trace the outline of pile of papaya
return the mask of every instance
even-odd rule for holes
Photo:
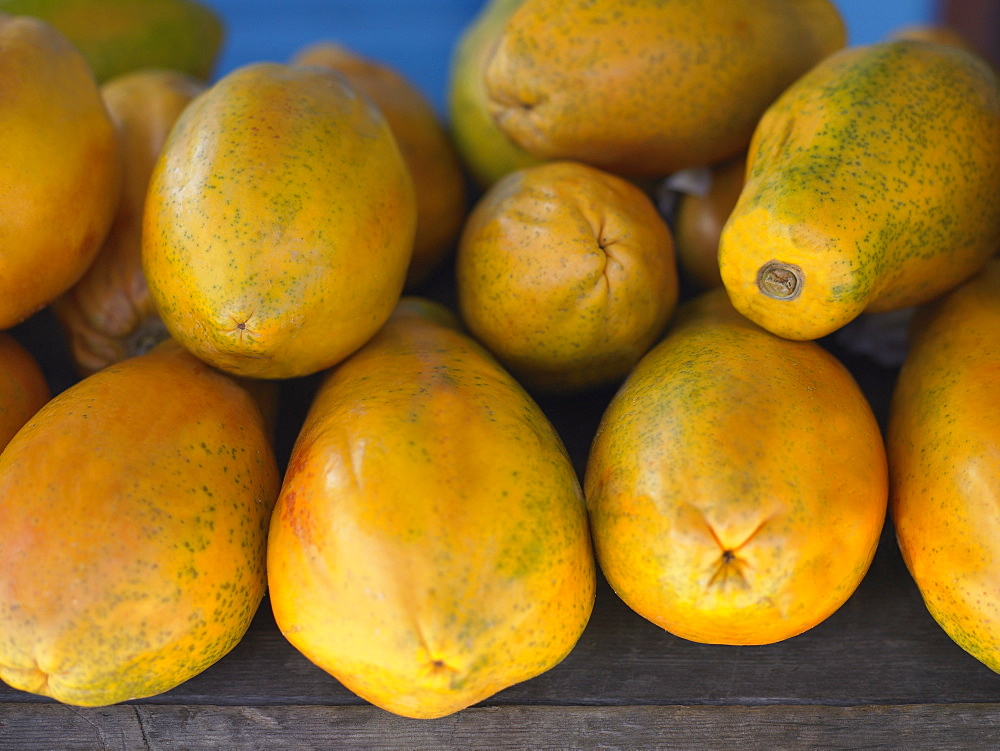
[[[0,680],[74,706],[101,706],[164,693],[211,666],[239,643],[265,597],[281,633],[303,655],[365,700],[407,718],[444,717],[553,668],[572,651],[592,616],[599,575],[637,615],[691,642],[751,646],[791,639],[825,620],[850,598],[868,571],[888,519],[928,610],[955,643],[1000,672],[1000,329],[1000,80],[991,65],[953,35],[924,30],[853,46],[834,0],[490,0],[454,43],[443,114],[400,71],[329,40],[216,74],[225,25],[211,9],[191,0],[0,0],[0,484]],[[884,423],[829,339],[886,312],[903,315],[905,344]],[[607,399],[580,465],[545,408],[554,400]],[[76,376],[55,389],[35,352],[58,349]],[[59,341],[26,341],[24,323],[45,312],[59,322]]]

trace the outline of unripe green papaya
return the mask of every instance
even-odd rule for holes
[[[224,38],[224,21],[213,9],[195,0],[0,0],[0,12],[37,17],[47,21],[64,34],[88,61],[99,83],[118,75],[146,67],[160,67],[190,74],[203,80],[211,78]]]

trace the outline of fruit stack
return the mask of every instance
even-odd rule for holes
[[[0,417],[0,678],[16,688],[92,707],[161,694],[206,669],[240,642],[265,595],[281,632],[303,655],[369,702],[406,717],[447,716],[554,667],[573,649],[591,617],[599,572],[634,612],[683,639],[714,644],[765,644],[793,638],[831,616],[864,579],[890,512],[903,556],[932,614],[959,645],[1000,672],[999,530],[992,515],[1000,482],[1000,90],[995,70],[953,36],[914,33],[852,48],[832,0],[672,1],[491,0],[455,43],[446,120],[397,70],[328,41],[212,78],[224,31],[218,17],[190,0],[0,2],[0,193],[0,328]],[[913,316],[886,426],[826,341],[874,315],[898,312]],[[77,377],[54,393],[17,327],[43,309],[55,314]],[[583,466],[573,461],[544,404],[608,396]],[[289,410],[290,393],[307,400],[301,415]]]

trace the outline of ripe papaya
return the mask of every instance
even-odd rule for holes
[[[916,40],[895,40],[851,48],[831,55],[788,88],[760,119],[749,151],[745,184],[720,239],[719,259],[721,278],[737,309],[766,329],[792,339],[815,339],[836,331],[864,312],[884,312],[912,307],[942,294],[979,270],[1000,245],[1000,216],[995,199],[1000,193],[1000,80],[984,60],[956,46]]]
[[[887,470],[883,440],[868,401],[847,369],[818,343],[782,340],[735,312],[722,288],[713,288],[681,307],[663,340],[641,360],[603,413],[586,466],[585,491],[598,563],[611,586],[633,610],[669,632],[691,641],[722,644],[767,644],[794,637],[826,619],[848,599],[867,572],[879,541],[887,506]]]
[[[14,437],[0,456],[0,678],[13,687],[75,705],[100,706],[162,693],[203,671],[232,649],[245,633],[265,591],[266,530],[280,482],[268,425],[256,396],[234,379],[207,366],[169,339],[148,352],[105,368],[62,391],[37,412]]]
[[[124,184],[118,209],[109,232],[96,257],[80,280],[52,303],[53,311],[67,335],[71,356],[79,372],[88,375],[110,364],[146,351],[168,335],[151,298],[142,269],[141,242],[143,208],[153,166],[176,119],[192,99],[204,90],[205,84],[188,74],[164,69],[144,69],[114,77],[101,87],[102,97],[120,132],[123,145]]]
[[[358,93],[330,69],[253,62],[226,75],[193,101],[178,118],[152,172],[144,210],[142,245],[143,270],[156,307],[170,334],[207,362],[223,370],[248,377],[285,378],[309,375],[335,364],[362,345],[386,321],[402,292],[412,252],[416,220],[414,183],[386,120],[369,98]]]
[[[662,177],[685,168],[716,164],[744,152],[763,110],[797,77],[845,44],[845,27],[835,4],[827,0],[714,0],[710,2],[672,0],[523,0],[508,18],[480,68],[489,112],[500,130],[516,145],[538,159],[573,159],[630,177]]]
[[[510,172],[491,186],[474,207],[463,228],[457,252],[455,276],[459,310],[466,326],[530,391],[567,394],[619,383],[661,334],[675,308],[679,293],[673,242],[668,226],[650,199],[636,185],[611,173],[577,162],[554,161]]]
[[[8,332],[0,332],[0,452],[23,425],[51,398],[51,390],[46,377],[37,360],[24,345]]]
[[[1000,258],[994,258],[977,274],[946,295],[917,309],[911,325],[908,351],[897,378],[890,405],[887,439],[891,487],[890,510],[900,551],[932,617],[957,644],[994,671],[1000,672],[1000,590],[995,586],[1000,575],[1000,523],[995,512],[1000,501]]]
[[[208,5],[194,0],[0,0],[0,12],[31,16],[45,20],[61,32],[83,55],[99,83],[138,69],[159,67],[187,73],[206,82],[212,76],[224,39],[224,23],[220,15]]]
[[[722,285],[718,259],[718,249],[722,230],[737,201],[743,185],[746,164],[745,157],[740,156],[709,168],[708,173],[709,181],[704,193],[685,193],[679,196],[672,222],[678,265],[684,277],[698,289],[705,290]]]
[[[448,715],[554,666],[572,650],[587,623],[594,603],[596,572],[579,481],[560,438],[537,404],[485,350],[459,330],[456,317],[439,304],[421,298],[404,298],[386,325],[366,345],[324,376],[294,447],[270,528],[268,555],[269,595],[279,629],[299,651],[363,698],[401,716],[428,718]]]
[[[0,162],[0,195],[4,196],[0,236],[0,329],[9,328],[31,316],[75,283],[90,265],[110,227],[119,201],[122,182],[122,156],[117,131],[104,104],[97,84],[83,57],[53,26],[37,18],[0,14],[0,79],[3,83],[3,105],[0,109],[0,130],[3,134],[3,158]]]
[[[466,188],[462,162],[450,135],[429,101],[413,83],[389,65],[363,56],[333,42],[319,42],[301,50],[289,61],[294,65],[321,65],[340,72],[352,86],[372,99],[387,120],[414,181],[416,193],[417,223],[411,260],[405,287],[412,289],[424,281],[440,266],[451,251],[465,216],[466,204]]]

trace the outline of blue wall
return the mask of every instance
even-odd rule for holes
[[[479,10],[483,0],[288,0],[278,3],[273,0],[202,0],[222,14],[228,30],[228,37],[218,71],[220,75],[240,65],[261,60],[285,61],[301,47],[323,39],[336,40],[357,51],[392,65],[406,75],[443,111],[448,61],[457,37]],[[878,40],[891,30],[906,24],[931,21],[935,0],[837,0],[847,26],[850,44],[864,44]]]

